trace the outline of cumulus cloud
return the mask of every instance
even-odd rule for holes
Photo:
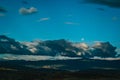
[[[65,22],[65,24],[72,25],[81,25],[79,23],[69,22]]]
[[[34,46],[33,48],[29,48],[29,49],[32,53],[36,53],[37,51],[37,50]]]
[[[51,20],[50,19],[49,17],[44,17],[46,18],[41,18],[37,21],[39,22]]]
[[[72,57],[80,56],[78,57],[88,58],[96,56],[99,57],[116,57],[117,52],[115,52],[120,50],[118,48],[116,51],[116,47],[115,47],[108,42],[102,42],[96,41],[94,45],[93,46],[89,46],[85,43],[81,42],[83,43],[73,43],[69,41],[63,39],[57,40],[51,40],[43,41],[37,40],[30,42],[19,42],[21,43],[14,41],[16,40],[7,37],[3,35],[1,35],[0,38],[1,43],[0,44],[1,44],[1,48],[0,53],[6,53],[4,54],[8,53],[12,54],[16,53],[19,54],[23,54],[40,55],[54,56],[58,55]]]
[[[116,53],[117,54],[115,50],[116,50],[116,47],[112,46],[109,42],[96,42],[94,46],[93,47],[92,46],[93,50],[92,52],[93,56],[106,57],[115,57]]]
[[[37,8],[33,7],[27,8],[22,7],[24,8],[20,8],[19,11],[20,14],[25,15],[32,14],[38,12]]]
[[[86,50],[90,47],[85,43],[77,43],[72,45],[78,48],[83,48],[81,49]]]
[[[41,41],[36,40],[38,41],[28,42],[22,42],[21,44],[25,45],[26,47],[27,45],[27,48],[30,52],[35,53],[39,50],[35,47],[38,46]]]
[[[108,7],[120,8],[120,0],[84,0],[85,2],[90,3],[98,4],[103,5],[110,6]]]
[[[39,54],[46,55],[46,54],[51,52],[52,51],[51,48],[47,47],[49,46],[44,45],[44,42],[39,40],[34,40],[36,41],[28,42],[21,42],[23,43],[20,43],[24,45],[28,47],[27,48],[31,53],[35,54]]]
[[[73,43],[70,45],[69,43],[65,43],[62,39],[62,42],[61,40],[58,40],[54,41],[41,42],[37,41],[39,42],[34,42],[26,43],[25,45],[27,46],[28,50],[29,50],[33,53],[39,54],[44,53],[41,55],[45,54],[43,55],[54,55],[60,53],[59,55],[65,55],[69,56],[73,55],[76,56],[74,55],[78,56],[76,55],[83,57],[92,57],[96,56],[101,57],[115,57],[117,53],[116,53],[115,49],[116,51],[116,47],[113,46],[108,42],[95,41],[95,44],[93,46],[89,46],[85,43],[81,42],[83,43]]]

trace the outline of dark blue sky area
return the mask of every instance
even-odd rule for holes
[[[85,0],[0,0],[0,34],[5,34],[20,41],[30,41],[36,39],[48,40],[59,39],[65,39],[77,42],[83,41],[87,42],[102,41],[109,41],[118,46],[120,45],[120,8],[118,7],[111,7],[107,5],[106,4],[102,5],[98,3],[97,4],[86,2],[83,1]],[[7,11],[2,11],[5,10]],[[26,9],[26,14],[25,12]]]

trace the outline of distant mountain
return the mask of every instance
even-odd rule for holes
[[[52,40],[42,41],[38,40],[30,42],[19,42],[4,35],[0,35],[0,51],[1,55],[3,53],[18,54],[22,54],[39,55],[45,55],[54,56],[59,55],[73,57],[82,57],[87,58],[95,56],[102,57],[116,57],[114,56],[118,53],[115,52],[116,48],[117,47],[112,46],[109,42],[98,42],[93,46],[91,47],[89,46],[85,43],[74,43],[63,39],[57,40]]]

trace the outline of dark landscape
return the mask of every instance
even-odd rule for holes
[[[76,60],[55,60],[37,61],[25,61],[21,60],[21,61],[16,60],[10,61],[0,61],[0,79],[3,80],[119,80],[120,78],[120,60],[107,61],[105,60],[88,60],[78,59]],[[64,66],[59,66],[59,65],[63,65]],[[45,67],[46,66],[48,67]]]

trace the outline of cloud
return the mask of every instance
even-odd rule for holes
[[[10,45],[13,50],[18,50],[16,46],[12,45]]]
[[[88,49],[90,47],[85,43],[77,43],[72,45],[78,48],[82,48],[84,51]]]
[[[60,56],[54,56],[56,57],[51,56],[47,56],[35,55],[22,55],[8,54],[0,54],[1,58],[0,56],[0,60],[21,60],[30,61],[34,61],[47,60],[63,60],[76,59],[83,59],[79,57],[74,57]],[[118,58],[109,58],[111,57],[105,58],[97,57],[93,57],[89,59],[102,60],[112,61],[111,60],[113,61],[114,60],[120,60],[119,56]]]
[[[120,8],[120,0],[83,0],[87,3],[92,3],[97,4],[104,5],[115,8]]]
[[[69,22],[65,22],[65,24],[72,25],[81,25],[79,23]]]
[[[21,44],[25,45],[27,47],[27,51],[28,49],[31,53],[35,54],[39,54],[47,53],[51,52],[51,48],[48,47],[44,45],[39,45],[45,43],[39,40],[34,40],[36,41],[28,42],[22,42]],[[44,54],[44,55],[45,55],[46,54]]]
[[[120,58],[109,58],[111,57],[105,58],[98,57],[94,57],[90,59],[101,60],[109,60],[107,61],[116,60],[120,60]]]
[[[33,42],[22,42],[21,44],[25,45],[26,47],[27,45],[27,48],[30,52],[35,53],[39,50],[35,47],[38,46],[41,41],[35,41]]]
[[[109,42],[96,42],[94,46],[93,47],[92,46],[93,50],[91,53],[93,54],[93,56],[106,57],[115,57],[117,53],[115,50],[116,50],[116,47],[112,46]]]
[[[37,21],[39,22],[51,20],[50,19],[49,17],[44,17],[46,18],[41,18]]]
[[[20,8],[19,11],[20,14],[25,15],[32,14],[38,12],[37,8],[33,7],[29,7],[31,8],[26,9],[28,8]]]
[[[0,13],[0,17],[4,17],[6,15],[4,13]]]
[[[117,48],[116,51],[119,55],[120,53],[120,48]]]
[[[22,55],[8,54],[0,54],[0,56],[3,56],[1,57],[0,58],[0,60],[19,60],[32,61],[46,60],[62,60],[75,59],[82,59],[77,57],[73,57],[59,56],[54,56],[56,57],[51,56],[47,56],[35,55]]]
[[[8,53],[13,54],[15,53],[20,54],[26,54],[30,55],[28,54],[35,55],[33,54],[41,55],[45,55],[54,56],[58,55],[62,56],[75,57],[77,56],[85,58],[96,57],[94,56],[101,57],[115,57],[117,56],[117,52],[116,51],[119,51],[119,48],[116,50],[116,47],[115,47],[108,42],[102,42],[96,41],[94,45],[93,46],[89,46],[85,43],[81,42],[83,43],[74,43],[63,39],[57,40],[49,40],[45,41],[37,40],[30,42],[18,42],[13,39],[10,38],[3,35],[0,36],[0,41],[1,41],[0,45],[2,45],[0,49],[0,53],[6,53],[4,54]]]
[[[118,20],[118,17],[117,16],[113,16],[112,19],[114,21]]]

